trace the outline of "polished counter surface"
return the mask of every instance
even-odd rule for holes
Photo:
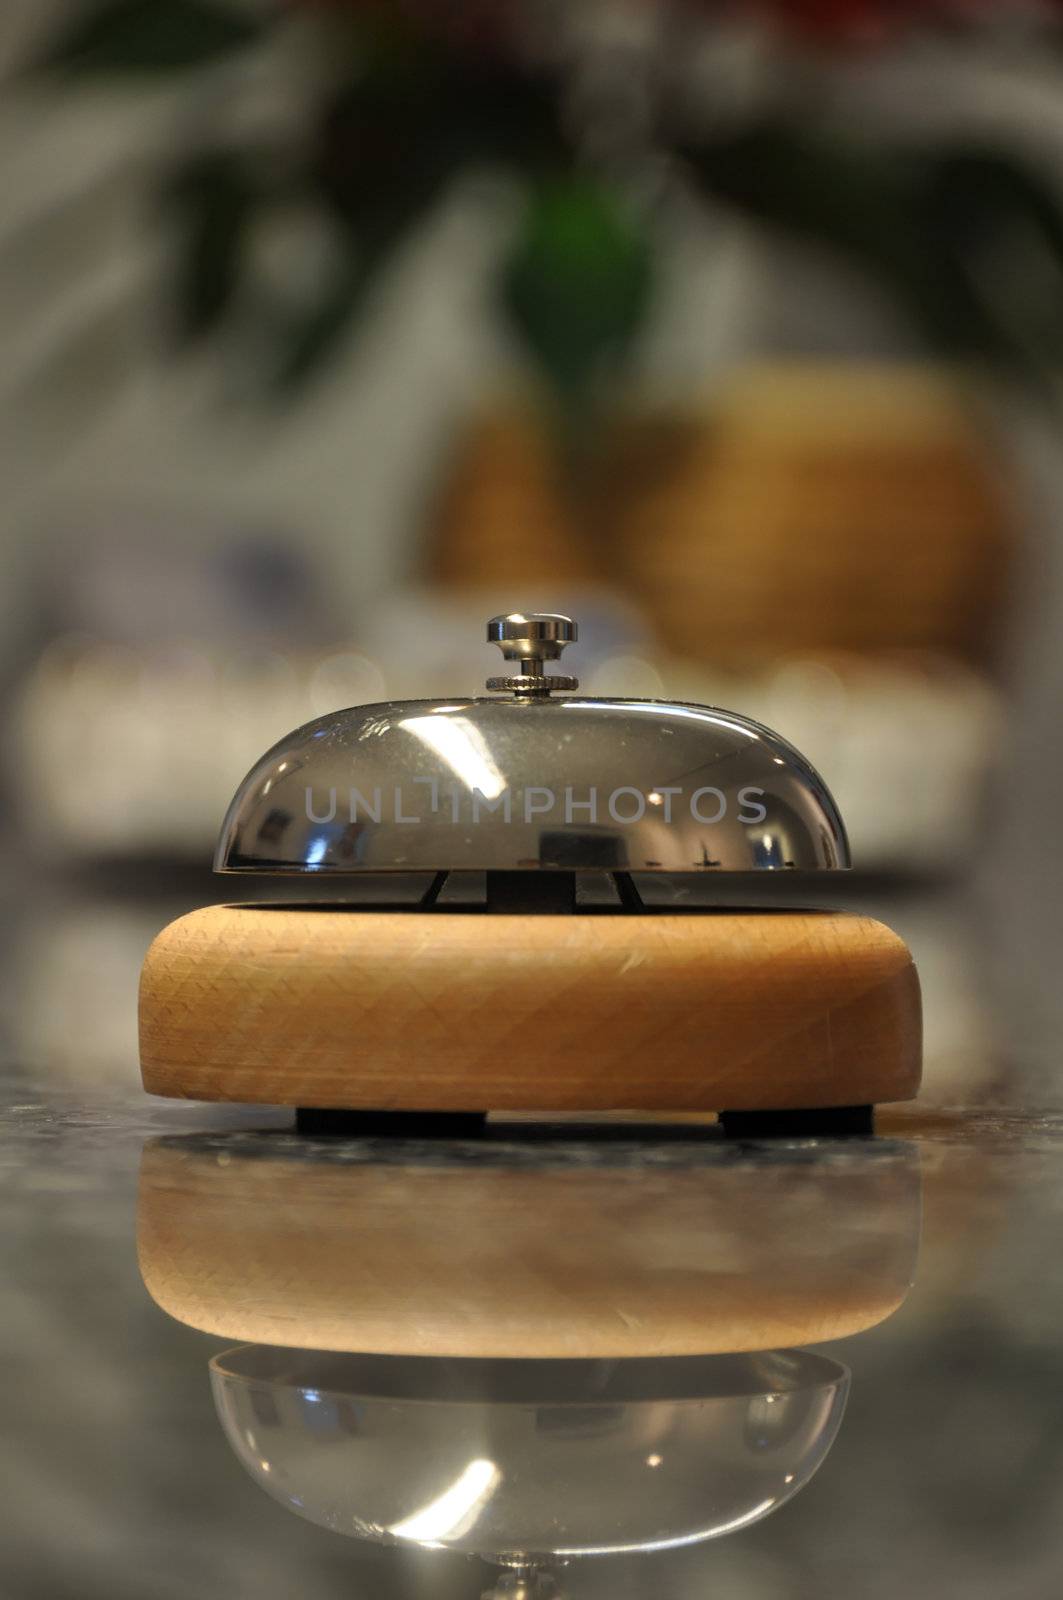
[[[65,983],[36,970],[32,929],[9,950],[11,1055],[2,1088],[4,1307],[0,1377],[6,1481],[0,1514],[0,1593],[12,1600],[188,1600],[467,1597],[526,1594],[872,1600],[1049,1600],[1063,1576],[1062,1113],[1018,1108],[1005,1070],[959,1074],[954,1060],[980,1042],[951,989],[938,1012],[934,1091],[920,1106],[885,1111],[874,1139],[727,1142],[710,1122],[496,1124],[478,1141],[302,1139],[283,1110],[153,1102],[138,1091],[122,982],[107,983],[168,912],[84,904],[50,952],[69,959]],[[70,1012],[78,993],[90,1022],[79,1035]]]

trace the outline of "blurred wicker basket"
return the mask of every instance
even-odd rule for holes
[[[927,649],[980,665],[992,660],[1002,620],[1013,541],[1005,493],[957,390],[946,374],[930,367],[794,363],[745,369],[705,414],[636,418],[616,430],[597,510],[612,539],[624,586],[639,595],[666,646],[686,656],[740,669],[797,651]]]
[[[426,579],[447,590],[491,586],[558,591],[608,581],[636,598],[665,650],[719,667],[745,672],[794,653],[928,651],[984,668],[994,660],[1005,606],[1014,540],[1006,492],[953,379],[944,369],[923,365],[789,362],[743,368],[705,410],[633,414],[613,425],[601,443],[598,470],[581,505],[565,483],[543,418],[532,408],[509,403],[475,417],[461,440],[429,524],[424,568]]]

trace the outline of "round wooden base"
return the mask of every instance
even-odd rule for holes
[[[840,912],[734,912],[591,916],[428,913],[317,907],[219,906],[194,912],[165,928],[148,951],[140,983],[140,1040],[144,1088],[172,1097],[340,1109],[454,1111],[764,1111],[864,1105],[912,1098],[920,1085],[921,1025],[918,979],[909,951],[897,935],[876,921]]]

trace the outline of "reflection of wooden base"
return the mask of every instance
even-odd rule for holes
[[[480,1148],[474,1158],[408,1145],[379,1160],[353,1146],[326,1154],[289,1135],[159,1141],[144,1151],[138,1214],[139,1259],[145,1286],[162,1309],[186,1324],[228,1339],[308,1348],[402,1355],[595,1358],[707,1354],[786,1347],[844,1337],[879,1323],[901,1304],[914,1275],[920,1222],[919,1163],[911,1145],[862,1146],[859,1154],[799,1152],[745,1160],[728,1145],[649,1148],[649,1154],[587,1149]]]
[[[192,913],[165,928],[148,952],[141,980],[140,1035],[144,1086],[150,1092],[174,1097],[375,1110],[795,1110],[908,1099],[917,1092],[920,1072],[920,1007],[917,975],[904,942],[878,922],[848,914],[719,912],[705,915],[515,916],[221,906]]]

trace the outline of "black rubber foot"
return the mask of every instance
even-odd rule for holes
[[[468,1138],[482,1135],[488,1114],[479,1112],[382,1111],[298,1107],[295,1112],[297,1132],[315,1136],[333,1136],[354,1138],[389,1137],[417,1139],[432,1138]]]
[[[727,1138],[745,1139],[822,1137],[829,1138],[868,1136],[874,1132],[874,1107],[870,1105],[788,1110],[734,1111],[721,1112],[719,1121]]]

